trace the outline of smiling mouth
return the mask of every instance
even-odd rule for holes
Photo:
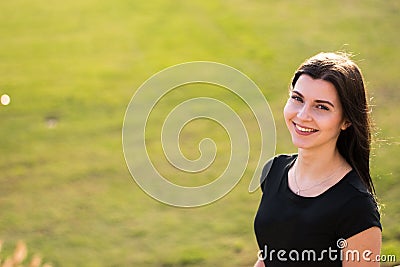
[[[297,124],[293,122],[294,125],[297,130],[304,133],[311,133],[319,131],[316,129],[304,127],[300,126]]]

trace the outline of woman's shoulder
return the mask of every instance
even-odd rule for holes
[[[297,158],[297,154],[278,154],[276,155],[267,161],[268,162],[264,165],[262,173],[262,177],[266,177],[270,171],[272,167],[277,168],[281,168],[289,165]]]
[[[263,183],[267,178],[272,171],[274,177],[281,177],[286,168],[293,164],[294,160],[297,158],[297,154],[277,154],[269,160],[267,162],[264,166],[263,168],[261,177],[260,182],[263,187]]]
[[[278,154],[274,156],[269,162],[272,161],[273,161],[273,163],[278,165],[285,166],[289,164],[293,163],[293,161],[297,158],[298,154]],[[268,161],[267,163],[268,165]]]
[[[367,211],[375,213],[379,213],[379,209],[377,201],[375,197],[372,193],[368,191],[367,186],[363,182],[360,177],[355,170],[351,170],[342,180],[341,186],[339,186],[335,194],[336,198],[336,202],[342,207],[342,211],[347,210],[351,216],[360,211]]]
[[[376,226],[382,229],[380,219],[379,206],[373,194],[369,192],[356,171],[351,170],[345,178],[342,188],[342,192],[338,196],[335,201],[338,205],[340,211],[337,217],[337,232],[341,237],[346,239],[371,227]]]
[[[358,196],[372,196],[372,194],[368,191],[367,187],[363,182],[361,178],[353,168],[344,178],[344,184],[347,190],[353,194],[351,195]]]

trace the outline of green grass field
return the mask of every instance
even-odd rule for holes
[[[140,189],[129,174],[122,151],[121,134],[125,110],[136,89],[153,74],[167,67],[184,62],[198,60],[216,61],[236,68],[246,74],[258,85],[269,102],[275,118],[277,130],[277,153],[294,152],[282,116],[282,109],[286,100],[288,83],[295,69],[306,58],[321,51],[345,50],[356,54],[355,59],[363,70],[374,106],[372,114],[377,128],[371,165],[378,196],[382,204],[383,254],[395,254],[400,262],[400,197],[399,130],[400,98],[398,80],[400,56],[400,2],[395,0],[385,1],[368,0],[336,1],[165,1],[108,1],[102,0],[70,1],[17,0],[0,2],[0,94],[10,94],[11,105],[0,107],[0,239],[5,241],[0,258],[11,252],[17,240],[26,240],[30,254],[39,253],[55,266],[252,266],[258,250],[253,232],[253,220],[260,197],[259,191],[249,195],[247,189],[255,163],[253,157],[241,182],[230,194],[215,203],[200,208],[184,209],[167,206],[151,198]],[[188,142],[196,142],[218,127],[206,123],[188,131]],[[156,154],[160,152],[156,130],[151,136]],[[208,182],[216,172],[211,171],[201,178]],[[160,114],[169,107],[166,102],[160,104]],[[188,147],[183,150],[195,157],[197,152]],[[175,103],[181,94],[171,95],[171,103]],[[172,173],[171,180],[180,178]],[[210,88],[206,95],[214,95]]]

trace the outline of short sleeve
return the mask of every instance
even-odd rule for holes
[[[382,227],[380,221],[380,216],[377,204],[372,195],[368,194],[364,194],[353,198],[348,201],[340,212],[337,231],[339,237],[346,239],[357,234],[374,226],[379,227],[382,231]]]

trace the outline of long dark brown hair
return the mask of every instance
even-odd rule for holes
[[[336,89],[343,108],[343,112],[345,119],[352,123],[346,130],[342,130],[338,138],[336,145],[340,153],[358,174],[370,193],[375,195],[375,189],[370,174],[369,159],[370,161],[371,133],[371,120],[369,114],[370,113],[362,74],[358,66],[344,53],[320,53],[303,62],[295,73],[291,83],[293,89],[298,79],[302,74],[306,74],[315,79],[321,79],[332,83]]]

